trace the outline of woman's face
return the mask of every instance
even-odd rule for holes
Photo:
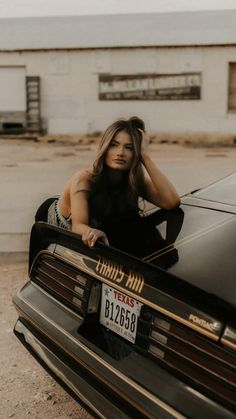
[[[105,158],[105,163],[109,168],[124,171],[126,171],[130,169],[133,160],[134,154],[134,149],[132,140],[129,134],[125,131],[118,131],[111,142],[106,153]]]

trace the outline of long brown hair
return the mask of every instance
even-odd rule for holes
[[[92,206],[97,205],[103,213],[109,213],[111,208],[109,195],[106,190],[107,182],[107,169],[105,163],[105,155],[110,145],[116,134],[120,131],[124,131],[129,134],[133,144],[134,154],[130,169],[126,174],[124,174],[123,182],[119,191],[120,197],[118,204],[122,213],[130,209],[138,207],[138,197],[143,194],[144,186],[144,174],[141,162],[141,156],[142,134],[139,129],[145,131],[145,123],[139,118],[134,116],[127,120],[123,119],[118,120],[109,126],[105,131],[101,140],[95,161],[94,162],[93,167],[91,191],[91,196]]]

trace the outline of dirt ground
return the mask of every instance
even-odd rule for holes
[[[58,418],[62,419],[73,418],[91,418],[92,416],[72,398],[51,378],[28,352],[18,340],[13,333],[13,329],[17,316],[11,300],[14,293],[26,282],[27,276],[27,262],[10,263],[12,262],[2,263],[0,262],[0,366],[0,418],[3,419],[11,418],[22,419],[28,418],[33,419],[54,419]]]

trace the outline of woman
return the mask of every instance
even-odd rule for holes
[[[102,138],[96,159],[93,165],[93,169],[89,169],[75,173],[67,184],[58,201],[54,202],[49,209],[48,216],[48,222],[69,229],[81,235],[84,243],[92,248],[98,239],[104,243],[127,250],[132,240],[132,233],[137,233],[136,222],[140,217],[140,210],[137,201],[142,198],[161,208],[171,209],[179,205],[180,199],[174,187],[152,160],[146,149],[145,124],[139,117],[133,117],[127,120],[118,120],[108,127]],[[147,179],[144,175],[143,167],[149,175]]]

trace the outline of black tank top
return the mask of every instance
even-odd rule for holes
[[[103,193],[103,208],[99,208],[97,201],[93,199],[93,193],[91,194],[89,202],[90,224],[93,227],[104,231],[108,238],[110,245],[133,254],[137,254],[136,248],[137,246],[137,234],[139,230],[139,225],[142,219],[138,205],[138,198],[136,203],[129,206],[124,206],[122,200],[122,188],[107,187]],[[105,202],[108,205],[104,205]]]

